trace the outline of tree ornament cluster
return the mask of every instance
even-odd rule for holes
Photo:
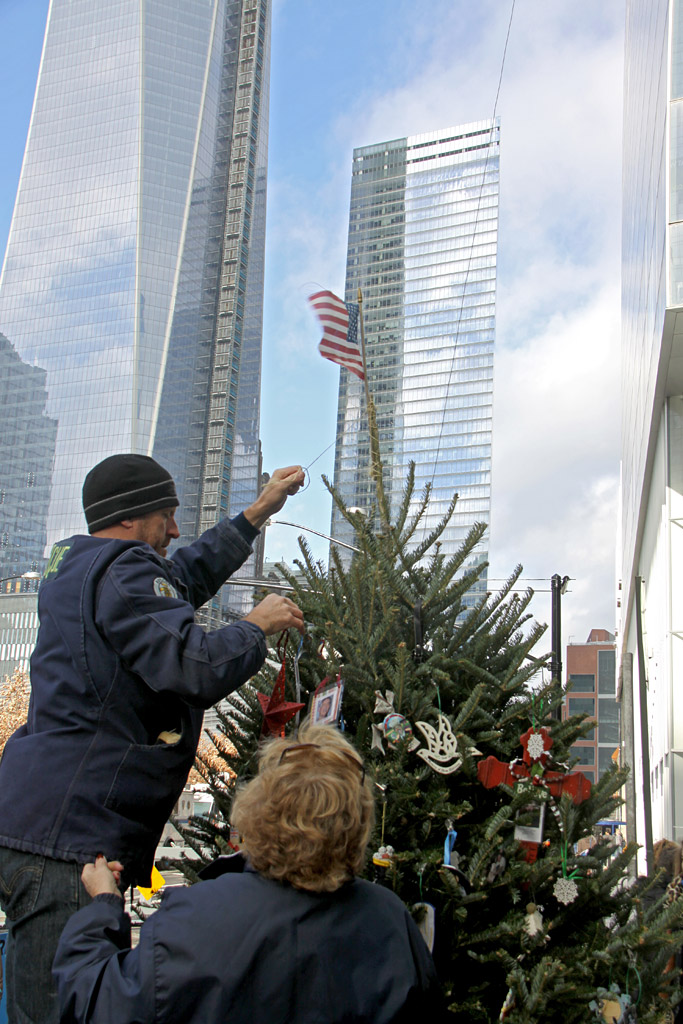
[[[425,526],[430,493],[416,494],[411,468],[401,503],[390,520],[385,501],[363,520],[349,512],[331,487],[334,500],[355,531],[354,555],[332,547],[329,566],[315,560],[303,540],[296,574],[284,571],[309,626],[298,663],[301,702],[310,700],[324,679],[344,678],[342,726],[357,748],[378,794],[378,812],[365,876],[394,890],[412,911],[430,946],[446,992],[452,1024],[537,1024],[541,1021],[586,1024],[600,1002],[602,986],[616,984],[636,1002],[634,978],[639,977],[637,1012],[639,1024],[660,1024],[675,988],[662,974],[673,949],[683,946],[683,909],[677,896],[665,906],[646,910],[626,882],[635,847],[620,851],[608,838],[601,838],[580,858],[574,849],[602,820],[619,817],[619,793],[628,772],[615,766],[595,784],[571,766],[571,747],[585,732],[581,717],[559,721],[552,715],[564,696],[556,682],[537,690],[536,665],[526,658],[544,633],[528,616],[531,592],[517,593],[518,567],[497,593],[486,593],[484,567],[478,552],[486,527],[475,523],[456,555],[443,555],[438,543],[457,501],[433,528]],[[294,654],[289,651],[282,688],[277,687],[275,669],[264,670],[255,689],[245,687],[227,700],[220,724],[237,751],[228,761],[240,779],[253,771],[265,716],[257,695],[269,697],[276,687],[278,702],[294,703]],[[198,848],[226,849],[229,838],[229,794],[218,795],[223,823],[197,822],[189,835]],[[296,722],[277,723],[290,733]]]

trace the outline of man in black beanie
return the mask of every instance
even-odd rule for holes
[[[172,476],[151,457],[123,453],[104,460],[88,473],[83,488],[83,506],[90,536],[74,535],[53,546],[39,594],[40,630],[31,663],[31,699],[27,722],[7,742],[0,766],[0,895],[10,932],[6,973],[9,1021],[58,1022],[59,1014],[50,970],[58,938],[68,917],[89,899],[79,881],[82,866],[100,854],[123,865],[121,884],[148,884],[156,846],[193,763],[205,711],[258,672],[266,657],[265,636],[291,627],[303,631],[303,613],[289,598],[270,594],[242,620],[209,633],[194,623],[194,614],[247,558],[260,528],[303,483],[304,473],[298,465],[275,471],[257,500],[234,520],[221,522],[167,560],[168,545],[180,535],[174,518],[178,501]]]

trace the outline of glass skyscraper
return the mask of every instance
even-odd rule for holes
[[[633,768],[634,781],[627,803],[629,839],[649,848],[660,837],[683,841],[683,699],[680,682],[683,671],[683,583],[680,570],[683,551],[683,8],[682,0],[627,0],[626,13],[623,174],[622,276],[622,457],[618,639],[619,694],[622,701],[623,760]]]
[[[345,301],[356,302],[358,287],[362,289],[369,385],[376,406],[385,491],[394,513],[401,498],[410,460],[416,463],[415,507],[426,484],[432,484],[432,497],[422,531],[413,540],[417,544],[439,521],[456,491],[460,497],[455,514],[442,540],[442,552],[453,554],[475,521],[489,523],[490,507],[493,368],[499,176],[499,120],[477,122],[354,150]],[[343,368],[340,375],[334,481],[346,504],[369,510],[375,499],[370,474],[370,455],[363,383]],[[352,530],[335,508],[332,517],[332,536],[353,543]],[[473,554],[478,562],[486,559],[488,541],[486,535]]]
[[[51,0],[37,87],[18,193],[0,284],[0,323],[6,360],[26,369],[15,373],[16,387],[2,391],[3,421],[24,423],[30,407],[42,499],[25,494],[32,476],[13,471],[1,482],[5,528],[0,540],[0,577],[25,571],[36,558],[15,535],[27,506],[44,549],[61,537],[85,529],[79,496],[85,472],[103,457],[123,450],[156,456],[175,476],[181,501],[179,521],[183,541],[247,504],[258,491],[260,472],[259,421],[270,35],[270,0]]]

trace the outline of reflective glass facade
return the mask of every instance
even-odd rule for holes
[[[460,496],[456,512],[442,540],[444,554],[455,551],[475,520],[488,523],[490,508],[493,365],[499,174],[499,124],[487,120],[354,150],[345,301],[356,301],[358,286],[362,288],[369,384],[376,408],[387,495],[395,512],[403,490],[410,460],[416,463],[416,502],[427,483],[432,484],[432,499],[420,539],[437,524],[456,490]],[[348,505],[369,508],[375,501],[369,471],[369,443],[362,381],[341,369],[334,482]],[[331,535],[352,542],[349,526],[334,510]],[[475,554],[484,560],[488,542],[485,537]]]
[[[58,538],[84,529],[79,495],[85,473],[94,463],[113,452],[129,450],[155,455],[175,476],[182,504],[180,523],[184,541],[252,498],[258,490],[261,311],[263,280],[269,33],[269,0],[52,0],[24,162],[0,285],[0,328],[12,352],[25,368],[22,387],[3,392],[3,419],[21,420],[30,394],[41,447],[40,473],[51,467],[41,506],[30,511],[42,523],[41,554]],[[16,506],[27,498],[13,482],[4,489]],[[22,517],[14,511],[5,513],[12,524]],[[11,536],[7,544],[13,551],[22,545]],[[0,547],[0,576],[6,567]]]

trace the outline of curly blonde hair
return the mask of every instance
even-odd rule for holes
[[[242,835],[244,849],[255,869],[264,876],[310,891],[334,891],[360,871],[374,820],[374,803],[371,783],[366,778],[363,764],[354,748],[335,727],[304,723],[297,738],[275,739],[265,745],[260,753],[258,775],[238,791],[232,806],[231,822]]]
[[[666,839],[660,839],[653,846],[654,862],[655,869],[663,869],[667,875],[667,881],[680,877],[682,872],[682,849],[680,843]]]

